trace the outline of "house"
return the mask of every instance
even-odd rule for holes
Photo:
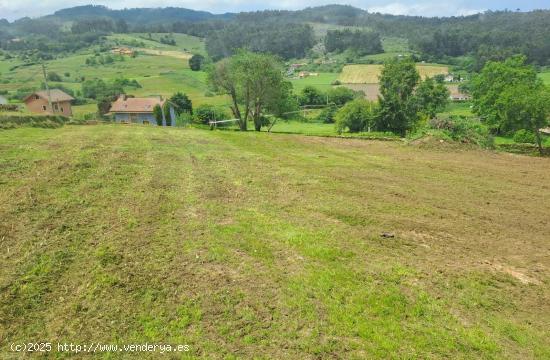
[[[160,97],[140,98],[132,97],[128,97],[125,95],[121,95],[116,101],[111,104],[110,114],[114,114],[116,122],[123,123],[133,123],[153,125],[157,125],[157,121],[154,114],[154,109],[156,105],[163,107],[166,101]],[[169,114],[165,114],[165,118],[174,118],[173,109],[170,108]]]
[[[450,94],[449,99],[452,101],[467,101],[471,100],[471,96],[460,91],[458,85],[449,85],[448,87]]]
[[[75,99],[73,97],[58,89],[52,89],[48,91],[46,90],[36,92],[29,95],[23,100],[29,110],[34,113],[49,114],[54,114],[66,116],[72,116],[71,101]],[[51,108],[50,105],[50,100],[51,102]]]
[[[451,74],[449,74],[445,76],[444,79],[445,82],[453,82],[454,80],[454,76]]]
[[[8,100],[4,97],[0,95],[0,105],[4,105],[8,104]]]
[[[132,50],[128,48],[124,47],[116,47],[111,50],[111,53],[120,55],[124,55],[133,56],[135,52]]]

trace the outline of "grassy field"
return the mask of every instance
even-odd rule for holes
[[[91,50],[47,62],[48,71],[55,72],[61,75],[64,81],[60,83],[51,82],[50,86],[54,87],[59,84],[76,91],[82,90],[79,78],[84,77],[88,79],[98,78],[109,81],[122,77],[138,81],[142,87],[137,89],[128,88],[127,92],[131,95],[140,96],[160,95],[169,96],[178,91],[186,92],[196,106],[205,103],[217,105],[227,104],[227,98],[222,96],[206,96],[208,89],[206,82],[206,73],[201,71],[197,72],[191,71],[188,66],[188,59],[191,53],[204,53],[204,43],[198,38],[181,34],[174,34],[176,47],[145,39],[146,34],[119,34],[108,37],[114,44],[116,40],[122,44],[129,43],[135,41],[143,42],[146,47],[140,50],[140,54],[137,58],[125,57],[123,61],[117,61],[111,64],[94,66],[85,65],[86,58],[93,55]],[[43,81],[40,65],[22,66],[10,71],[13,66],[20,65],[19,61],[13,60],[0,60],[0,71],[3,78],[9,79],[10,83],[4,84],[0,83],[0,90],[14,91],[20,88],[39,87]],[[153,38],[160,38],[161,34],[152,34]],[[69,73],[68,77],[63,75]]]
[[[319,73],[319,76],[311,76],[303,78],[296,78],[290,79],[295,93],[300,93],[304,87],[309,86],[313,86],[321,90],[325,91],[331,88],[332,86],[331,84],[338,78],[339,74],[337,73]]]
[[[378,78],[383,65],[362,65],[356,64],[354,65],[346,65],[343,69],[338,79],[343,83],[356,84],[361,84],[378,83]],[[432,77],[438,74],[448,74],[448,66],[436,65],[418,64],[417,69],[422,78],[428,77]]]
[[[546,334],[550,320],[549,254],[550,160],[490,152],[416,147],[400,143],[308,137],[292,135],[106,125],[100,126],[68,126],[54,130],[27,128],[0,132],[0,247],[0,333],[2,358],[14,356],[7,347],[11,341],[43,341],[190,344],[189,357],[218,358],[289,358],[298,359],[431,358],[542,359],[550,357],[550,342]],[[134,358],[127,354],[118,357],[105,353],[97,358]],[[158,358],[158,353],[141,353],[141,358]],[[381,238],[383,231],[395,234],[395,238]]]

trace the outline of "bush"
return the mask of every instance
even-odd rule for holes
[[[335,118],[336,128],[339,134],[343,132],[347,129],[350,132],[359,132],[368,127],[372,126],[375,122],[376,110],[375,105],[367,100],[363,99],[357,99],[347,103],[336,113]]]
[[[514,133],[513,138],[514,142],[518,143],[522,143],[533,144],[536,142],[535,134],[532,132],[525,129],[522,129],[518,130]]]
[[[49,72],[47,75],[47,77],[48,81],[57,82],[61,82],[63,81],[62,77],[58,74],[54,72]]]
[[[184,112],[177,115],[175,122],[175,126],[182,127],[186,126],[192,123],[193,121],[193,115],[187,112]]]
[[[345,87],[336,87],[328,90],[327,94],[329,103],[333,103],[338,106],[342,106],[348,102],[354,100],[358,96],[357,92]]]
[[[427,125],[427,129],[420,130],[415,136],[418,137],[430,133],[431,135],[438,134],[446,140],[450,140],[468,144],[474,144],[484,148],[492,148],[494,145],[494,140],[487,126],[481,123],[478,119],[455,116],[451,116],[447,118],[439,118],[431,119]],[[425,130],[431,130],[429,129],[437,130],[439,133],[435,133]]]
[[[193,119],[195,123],[202,124],[208,124],[212,120],[222,120],[229,119],[228,114],[222,109],[218,107],[211,105],[207,104],[203,104],[194,109],[193,115]]]
[[[62,116],[52,115],[43,116],[41,115],[32,115],[30,116],[0,116],[0,129],[9,129],[21,127],[25,126],[47,128],[55,128],[62,127],[68,120],[68,118]]]
[[[324,123],[333,123],[335,122],[334,118],[336,113],[338,109],[336,106],[329,106],[325,108],[321,111],[321,113],[317,116],[317,120]]]

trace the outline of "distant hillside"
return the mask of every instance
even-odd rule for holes
[[[168,7],[166,8],[137,8],[117,10],[113,10],[101,5],[84,5],[60,10],[49,16],[63,20],[68,20],[72,21],[97,17],[109,18],[117,20],[122,19],[130,23],[148,24],[165,23],[180,21],[197,22],[211,20],[227,20],[232,18],[236,15],[231,13],[221,14],[214,14],[204,11],[200,11],[183,8]]]

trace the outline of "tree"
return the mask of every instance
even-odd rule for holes
[[[415,95],[417,102],[417,106],[420,112],[431,118],[435,117],[437,113],[443,111],[447,105],[449,100],[449,91],[442,81],[435,81],[431,78],[427,78],[426,80],[422,81],[416,90]]]
[[[193,109],[191,100],[190,100],[186,94],[179,92],[178,92],[172,96],[169,100],[169,102],[173,104],[176,115],[180,115],[182,113],[186,112],[190,114],[193,114]]]
[[[359,132],[366,128],[369,128],[374,125],[374,121],[376,116],[376,108],[374,104],[364,99],[356,99],[349,102],[336,112],[335,117],[335,122],[338,133],[341,133],[347,129],[351,132]]]
[[[342,106],[346,103],[354,99],[358,96],[357,92],[343,86],[338,86],[340,87],[331,88],[327,93],[328,102],[336,105],[337,106]]]
[[[203,56],[199,54],[194,54],[189,60],[189,66],[192,71],[197,71],[201,70],[201,68],[205,59],[204,56]]]
[[[414,96],[414,90],[420,81],[420,77],[416,69],[413,59],[399,59],[395,58],[385,63],[380,76],[380,94],[379,98],[380,110],[379,122],[378,126],[380,130],[389,131],[399,134],[403,136],[415,125],[418,120],[417,105]]]
[[[63,80],[59,74],[55,72],[48,72],[47,76],[47,80],[49,81],[56,82],[62,82]]]
[[[217,90],[230,96],[232,104],[231,109],[234,115],[238,120],[239,126],[242,131],[247,131],[247,123],[249,119],[253,119],[256,131],[260,131],[263,124],[262,117],[265,110],[275,111],[283,102],[283,98],[290,95],[288,89],[292,88],[283,78],[281,64],[271,55],[254,53],[247,51],[240,51],[239,53],[217,63],[209,73],[209,83]]]
[[[153,114],[156,120],[158,126],[162,126],[163,111],[160,105],[155,105],[153,109]]]
[[[504,113],[498,104],[504,104],[501,100],[502,95],[511,88],[519,86],[526,87],[534,87],[538,81],[536,71],[532,67],[525,64],[526,57],[522,56],[514,56],[503,62],[497,62],[489,61],[478,75],[473,77],[470,86],[470,92],[473,98],[473,111],[496,133],[513,131],[518,129],[508,126],[515,124],[504,120]]]
[[[543,155],[543,148],[541,135],[539,130],[549,125],[550,107],[550,92],[541,81],[537,81],[533,84],[519,84],[515,86],[507,87],[504,92],[500,95],[496,103],[498,109],[499,115],[508,128],[519,128],[534,134],[540,154]]]
[[[326,94],[324,94],[317,88],[313,86],[308,85],[302,89],[299,99],[300,105],[319,105],[326,104],[327,99],[326,98]]]

